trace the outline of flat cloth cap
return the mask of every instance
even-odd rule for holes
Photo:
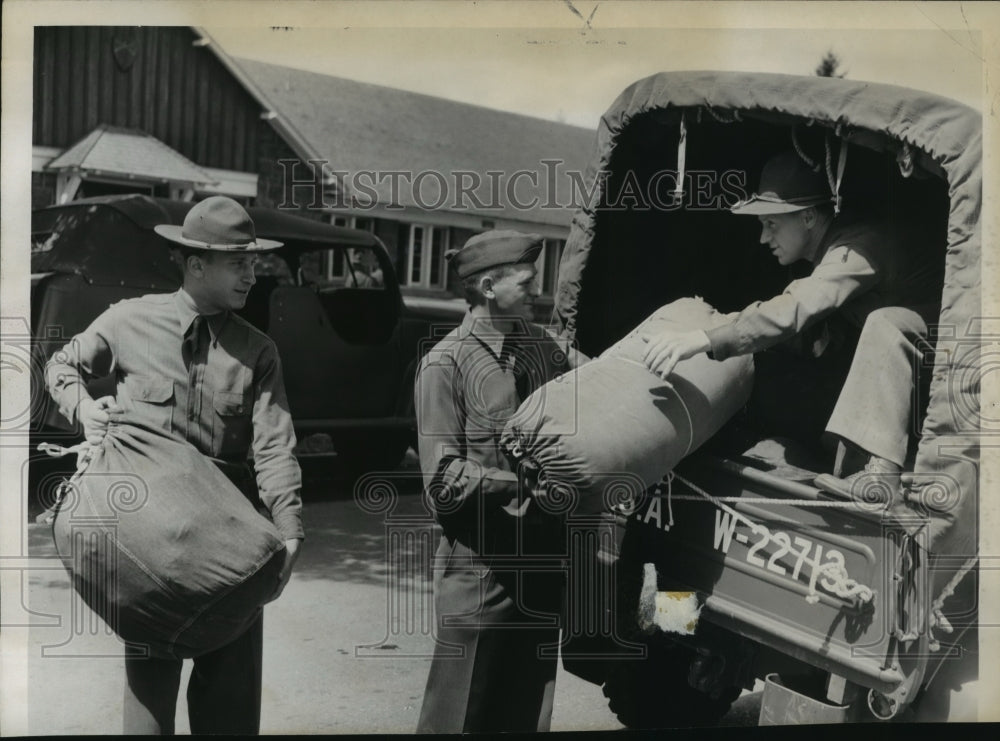
[[[447,252],[446,257],[454,268],[459,278],[464,279],[483,271],[509,264],[534,263],[543,247],[543,237],[538,234],[526,234],[511,230],[494,230],[471,237],[461,249]]]
[[[771,158],[765,165],[762,172],[758,191],[749,198],[734,205],[731,210],[735,215],[766,215],[790,213],[833,201],[826,179],[820,174],[810,169],[794,151],[786,151]]]

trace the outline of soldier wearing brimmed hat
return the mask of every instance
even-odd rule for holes
[[[930,273],[911,259],[906,250],[894,245],[880,224],[834,212],[834,198],[823,175],[807,166],[794,150],[772,157],[763,168],[757,193],[732,207],[733,214],[758,216],[762,226],[760,244],[766,244],[781,265],[803,264],[810,272],[790,283],[781,295],[751,305],[730,316],[730,322],[710,330],[650,337],[645,357],[648,367],[665,378],[679,361],[705,351],[718,360],[755,352],[755,385],[748,415],[770,433],[797,439],[819,438],[824,429],[840,441],[836,473],[865,466],[844,479],[825,474],[815,479],[818,487],[845,497],[859,496],[860,488],[878,478],[895,491],[908,454],[912,400],[920,348],[928,333],[927,322],[940,313]]]
[[[470,238],[463,248],[448,254],[450,264],[463,283],[470,307],[461,325],[439,342],[422,360],[416,379],[415,397],[421,467],[427,492],[443,531],[435,570],[436,644],[417,731],[445,733],[549,730],[556,670],[556,656],[541,656],[541,646],[557,646],[561,582],[560,574],[523,571],[517,565],[521,557],[562,552],[563,521],[542,511],[533,497],[545,495],[524,466],[518,467],[501,452],[498,440],[507,420],[530,393],[568,368],[577,358],[531,321],[533,300],[538,296],[535,262],[543,246],[542,236],[511,231],[493,231]]]
[[[46,385],[65,417],[80,421],[88,441],[99,444],[115,416],[127,411],[130,419],[186,440],[215,462],[251,500],[260,500],[285,542],[284,562],[271,600],[278,597],[289,580],[303,534],[301,522],[300,469],[292,453],[295,437],[286,399],[279,359],[273,340],[232,312],[244,306],[254,282],[254,264],[260,251],[280,247],[281,243],[256,237],[254,225],[246,210],[230,198],[215,196],[198,203],[188,212],[182,226],[165,224],[155,227],[156,232],[178,245],[183,265],[183,285],[176,293],[148,295],[114,304],[51,359],[46,367]],[[237,640],[195,659],[187,694],[192,733],[256,734],[259,729],[261,688],[262,622],[261,615]],[[182,660],[126,655],[124,726],[125,733],[173,733]],[[113,369],[117,380],[116,396],[93,400],[86,391],[85,380],[106,375]],[[246,462],[252,452],[256,483]]]

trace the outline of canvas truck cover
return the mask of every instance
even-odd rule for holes
[[[909,505],[929,518],[927,543],[941,553],[971,553],[975,551],[978,493],[980,352],[982,341],[980,233],[982,137],[980,113],[944,97],[902,87],[840,79],[769,74],[700,71],[663,73],[644,78],[625,89],[603,116],[598,129],[596,152],[586,175],[589,201],[576,211],[561,264],[553,316],[566,338],[576,338],[581,296],[588,290],[588,282],[608,279],[602,274],[593,274],[582,280],[594,247],[603,177],[613,166],[616,148],[637,117],[656,112],[684,117],[693,132],[702,116],[719,121],[761,121],[787,126],[797,123],[828,130],[850,145],[895,154],[901,168],[913,166],[946,182],[949,206],[940,324],[927,413],[922,426]]]

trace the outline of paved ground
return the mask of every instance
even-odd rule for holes
[[[427,575],[421,567],[421,541],[387,537],[387,529],[402,522],[408,532],[425,517],[414,483],[416,470],[412,454],[404,468],[387,480],[392,487],[373,486],[356,502],[346,482],[327,461],[309,461],[306,466],[305,513],[308,535],[296,573],[281,600],[266,607],[262,731],[266,733],[411,733],[416,726],[433,641],[419,618],[431,598]],[[55,568],[34,570],[21,591],[35,624],[29,631],[28,698],[28,733],[33,734],[119,734],[122,699],[122,647],[103,625],[80,605],[54,555],[47,527],[30,525],[28,550],[37,563]],[[552,730],[616,730],[622,727],[608,709],[600,689],[559,669]],[[756,722],[760,693],[746,693],[727,719],[727,724],[746,725]],[[183,696],[178,709],[178,733],[188,732]],[[400,544],[397,550],[386,552],[389,542]],[[393,486],[399,496],[386,494]]]

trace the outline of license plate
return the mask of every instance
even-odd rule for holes
[[[819,577],[830,566],[839,571],[846,566],[845,556],[840,550],[829,548],[806,537],[781,530],[772,530],[760,523],[751,523],[717,508],[715,512],[715,524],[713,538],[713,548],[727,558],[742,559],[747,564],[795,581],[807,583],[811,593],[818,585],[832,594],[836,584],[827,576]],[[743,547],[734,549],[734,553],[729,555],[734,542]]]

